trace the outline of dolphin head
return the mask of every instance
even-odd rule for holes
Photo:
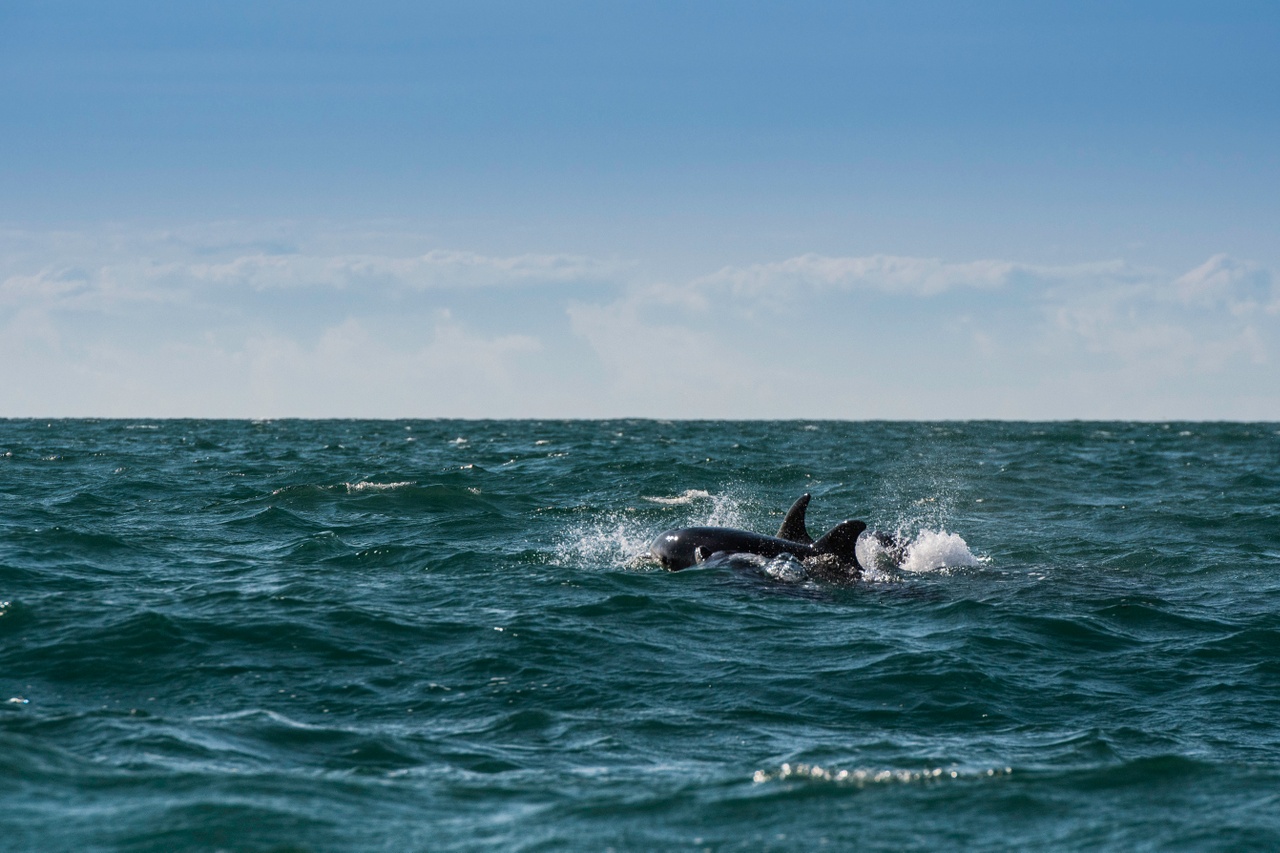
[[[650,553],[668,571],[678,571],[692,566],[698,563],[698,542],[681,529],[672,529],[659,534],[650,545]]]

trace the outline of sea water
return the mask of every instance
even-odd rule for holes
[[[1280,424],[405,421],[0,421],[0,838],[17,850],[325,850],[1280,849]],[[900,567],[863,540],[863,580],[839,585],[813,578],[794,560],[719,564],[668,574],[645,556],[650,538],[671,526],[714,524],[774,533],[791,502],[808,491],[812,533],[857,517],[909,544]]]

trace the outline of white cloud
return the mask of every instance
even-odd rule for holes
[[[506,306],[508,294],[592,281],[613,265],[583,257],[549,253],[493,256],[472,252],[434,250],[410,255],[361,251],[327,254],[301,250],[275,255],[242,243],[199,250],[163,235],[107,234],[96,240],[64,233],[45,236],[24,234],[0,251],[0,349],[10,380],[0,391],[0,415],[161,413],[170,415],[377,414],[519,414],[526,387],[514,377],[543,351],[543,330]],[[455,316],[450,304],[466,297],[478,301],[469,318]]]
[[[547,254],[526,254],[510,257],[492,257],[470,252],[435,250],[420,255],[396,256],[365,254],[329,255],[288,254],[261,254],[243,255],[221,263],[192,264],[180,269],[169,267],[159,270],[163,277],[186,277],[198,282],[249,287],[260,290],[272,288],[382,286],[392,289],[426,290],[477,287],[505,287],[550,283],[568,283],[597,280],[616,271],[612,265],[583,256]]]
[[[645,301],[626,298],[603,306],[572,302],[567,309],[573,331],[590,344],[606,377],[601,392],[616,415],[656,415],[682,418],[749,417],[763,405],[778,406],[777,376],[740,346],[726,345],[724,336],[697,322],[689,323],[679,301],[664,303],[673,308],[667,321],[650,322],[641,314]]]
[[[12,414],[129,416],[133,415],[254,417],[261,416],[370,417],[518,415],[528,400],[520,364],[543,350],[542,342],[529,335],[483,335],[442,313],[413,341],[402,341],[404,331],[353,318],[324,329],[311,344],[275,331],[259,330],[237,338],[211,332],[178,341],[102,339],[69,347],[64,337],[44,330],[23,340],[5,333],[0,352],[13,375],[23,378],[0,394]]]
[[[781,261],[725,268],[692,283],[695,289],[726,290],[740,297],[759,297],[780,292],[819,292],[825,290],[874,290],[889,294],[913,296],[931,296],[958,289],[996,290],[1005,287],[1022,277],[1042,281],[1074,280],[1086,276],[1099,276],[1115,279],[1128,279],[1138,273],[1120,260],[1063,267],[1029,265],[1001,260],[983,260],[968,262],[947,262],[939,259],[878,255],[863,257],[834,257],[806,254]]]
[[[993,288],[1003,286],[1016,265],[999,261],[981,261],[969,263],[947,263],[934,259],[879,255],[868,257],[830,257],[808,254],[780,261],[739,267],[727,267],[694,282],[694,287],[704,289],[725,289],[740,297],[759,297],[781,291],[866,288],[892,293],[931,295],[958,287]]]
[[[414,235],[322,235],[174,232],[140,235],[124,230],[97,234],[0,234],[0,354],[10,378],[0,386],[0,415],[78,414],[431,416],[884,417],[1280,417],[1280,400],[1269,372],[1280,346],[1280,301],[1269,269],[1221,254],[1182,274],[1140,268],[1118,260],[1063,266],[891,256],[833,257],[808,254],[766,263],[726,266],[706,276],[647,282],[629,264],[558,253],[491,254],[423,247]]]
[[[1265,315],[1272,300],[1269,273],[1258,266],[1217,254],[1198,267],[1170,281],[1167,277],[1153,276],[1135,283],[1117,285],[1104,282],[1054,293],[1045,301],[1056,328],[1072,337],[1088,352],[1110,356],[1118,367],[1148,379],[1189,374],[1210,375],[1223,373],[1234,359],[1260,365],[1269,362],[1280,339],[1276,323]]]
[[[255,409],[259,414],[303,413],[321,416],[338,416],[351,411],[391,416],[416,413],[476,417],[508,408],[510,401],[520,396],[515,369],[520,359],[542,351],[541,341],[529,335],[484,336],[462,326],[446,312],[440,312],[425,339],[406,344],[394,341],[401,330],[388,330],[354,318],[324,330],[314,345],[306,346],[293,339],[276,335],[261,335],[248,339],[232,358],[241,362],[248,375]]]
[[[1262,307],[1271,305],[1270,275],[1257,267],[1222,255],[1179,277],[1114,261],[1054,267],[1001,261],[950,263],[929,259],[880,256],[839,258],[806,255],[771,263],[727,268],[684,284],[636,284],[611,301],[570,307],[574,328],[590,342],[608,373],[614,395],[643,399],[650,408],[675,396],[701,412],[786,414],[800,412],[849,417],[1123,417],[1127,411],[1174,416],[1224,417],[1223,396],[1257,399],[1257,369],[1270,363],[1280,342],[1280,323]],[[879,302],[846,297],[862,293],[880,293]],[[1280,416],[1280,398],[1271,409]]]
[[[146,257],[46,261],[36,269],[0,269],[0,308],[41,307],[53,310],[110,311],[144,302],[168,303],[235,298],[235,290],[357,290],[366,297],[377,294],[393,297],[398,293],[590,283],[618,276],[618,265],[579,256],[544,254],[492,257],[475,253],[437,250],[414,256],[281,254],[248,254],[214,262],[198,259],[162,260]]]
[[[1177,295],[1185,304],[1206,307],[1224,307],[1234,314],[1246,314],[1260,309],[1275,311],[1280,304],[1272,291],[1272,277],[1270,272],[1251,263],[1240,261],[1224,254],[1217,254],[1198,267],[1179,277],[1173,284]]]

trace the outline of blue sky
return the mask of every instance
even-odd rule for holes
[[[773,3],[17,2],[0,5],[0,354],[11,378],[0,387],[0,415],[524,417],[1280,418],[1280,7],[1273,3]]]

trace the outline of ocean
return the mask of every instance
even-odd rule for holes
[[[0,836],[13,851],[811,850],[815,849],[1280,850],[1280,423],[8,420],[0,422]],[[901,567],[872,555],[860,581],[832,584],[786,558],[664,571],[644,554],[662,529],[712,523],[771,533],[803,492],[813,534],[855,517],[910,544]]]

